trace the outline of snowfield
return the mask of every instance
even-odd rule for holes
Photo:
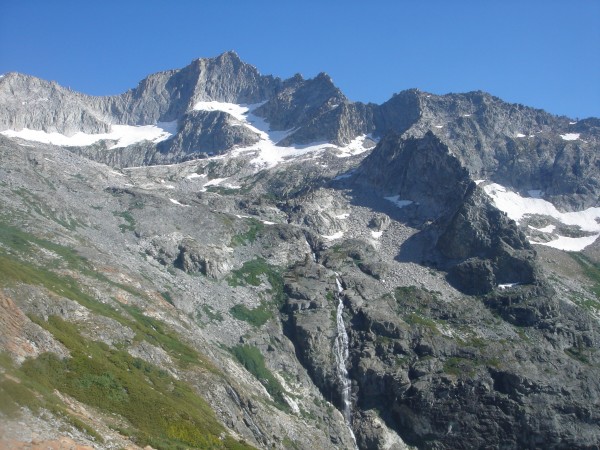
[[[245,126],[259,135],[259,142],[250,146],[231,150],[226,155],[234,156],[245,154],[255,154],[252,162],[256,167],[263,168],[273,167],[289,159],[308,156],[313,158],[327,150],[335,150],[335,155],[341,158],[357,155],[369,151],[377,140],[370,135],[361,135],[352,140],[348,145],[338,146],[325,141],[312,143],[304,145],[282,146],[275,145],[296,130],[271,130],[269,124],[264,118],[254,115],[253,111],[265,103],[247,104],[241,104],[213,101],[201,101],[194,104],[193,110],[200,111],[221,111],[230,115],[238,121],[240,126]],[[112,125],[110,133],[96,134],[90,134],[79,132],[69,136],[54,132],[50,133],[38,130],[24,129],[19,131],[7,130],[1,132],[4,136],[20,138],[26,140],[62,146],[88,146],[103,140],[113,140],[117,142],[109,149],[122,148],[143,141],[150,141],[156,143],[169,139],[177,133],[178,126],[177,121],[142,126]],[[214,158],[223,158],[225,155],[219,155]]]
[[[173,136],[177,131],[177,121],[160,123],[154,125],[137,126],[123,125],[111,125],[111,133],[91,134],[78,132],[71,136],[67,136],[56,132],[49,133],[44,131],[37,130],[33,130],[25,128],[19,131],[11,130],[5,130],[0,133],[8,137],[15,137],[31,141],[62,146],[88,146],[93,144],[102,140],[113,140],[117,141],[110,149],[126,147],[135,143],[145,141],[150,141],[156,143],[166,140]]]
[[[369,135],[363,135],[356,138],[346,146],[337,146],[325,141],[303,145],[285,146],[275,145],[292,134],[296,130],[271,130],[269,124],[264,118],[254,115],[253,111],[265,102],[247,105],[213,101],[205,101],[194,104],[194,110],[213,111],[223,111],[231,115],[252,131],[259,135],[260,141],[250,146],[232,150],[229,155],[234,156],[247,153],[254,153],[255,157],[251,161],[256,167],[271,168],[283,162],[288,159],[311,155],[315,156],[329,149],[338,150],[338,157],[346,157],[362,153],[370,149],[364,145],[366,139],[374,139]]]
[[[556,239],[549,242],[539,242],[529,239],[532,244],[544,245],[567,251],[579,251],[591,244],[600,236],[600,207],[594,207],[581,211],[563,213],[557,210],[553,204],[539,197],[543,193],[539,190],[528,191],[532,197],[523,197],[498,184],[490,183],[483,187],[486,194],[492,198],[494,205],[518,223],[526,216],[535,215],[547,216],[555,219],[565,225],[577,226],[583,232],[595,233],[594,235],[576,238],[556,235]],[[536,230],[553,234],[555,227],[550,225]]]
[[[572,141],[572,140],[576,140],[580,138],[580,134],[578,133],[566,133],[568,134],[560,135],[560,136],[563,140]]]

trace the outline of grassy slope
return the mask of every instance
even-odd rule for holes
[[[0,360],[3,369],[10,377],[4,377],[0,383],[0,402],[2,413],[10,415],[18,414],[19,406],[25,406],[35,411],[42,407],[66,419],[99,442],[103,439],[87,425],[71,415],[53,391],[57,390],[107,413],[116,413],[127,420],[130,426],[127,430],[120,430],[141,446],[150,445],[158,449],[199,448],[252,448],[229,437],[207,403],[187,384],[172,377],[165,371],[123,351],[109,348],[106,344],[85,339],[75,324],[66,322],[58,317],[50,316],[48,322],[36,317],[30,318],[50,332],[69,349],[71,357],[61,360],[52,354],[44,354],[34,359],[28,359],[17,369],[5,355]],[[146,340],[168,352],[181,368],[201,366],[212,371],[217,371],[201,354],[180,340],[176,334],[158,320],[149,317],[133,306],[100,303],[88,294],[80,281],[61,273],[62,269],[93,278],[108,289],[117,287],[139,296],[143,295],[128,287],[117,285],[92,269],[88,262],[72,250],[24,232],[0,222],[0,287],[22,284],[39,285],[56,294],[75,301],[89,309],[92,313],[109,317],[134,330],[138,340]],[[56,257],[53,262],[42,267],[33,262],[39,249],[50,250]]]

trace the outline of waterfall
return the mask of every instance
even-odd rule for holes
[[[348,336],[343,319],[343,303],[341,293],[343,289],[339,280],[336,275],[337,292],[335,297],[338,299],[337,313],[336,318],[337,332],[334,345],[334,352],[336,363],[337,374],[341,385],[342,413],[347,424],[351,428],[351,403],[350,399],[351,387],[351,383],[346,366],[346,363],[349,356],[348,346],[349,342]]]

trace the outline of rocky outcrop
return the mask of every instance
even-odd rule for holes
[[[181,120],[181,125],[176,135],[171,139],[164,141],[158,145],[159,151],[166,157],[174,161],[196,157],[206,157],[222,153],[236,147],[244,147],[252,145],[259,141],[259,136],[227,113],[219,111],[194,111],[184,115]]]
[[[430,131],[424,137],[404,139],[398,134],[390,135],[381,141],[371,154],[364,159],[356,176],[356,181],[361,184],[374,187],[384,196],[397,196],[401,200],[405,200],[416,204],[423,219],[433,220],[445,212],[457,207],[462,202],[467,190],[472,182],[467,171],[450,152],[447,146]]]
[[[179,253],[173,263],[174,266],[190,274],[199,273],[212,278],[219,278],[230,271],[230,265],[225,256],[225,251],[212,247],[202,246],[190,239],[184,239],[178,246]]]
[[[2,109],[0,116],[0,131],[8,129],[19,130],[25,128],[44,131],[49,133],[56,132],[70,136],[77,132],[92,133],[105,133],[110,130],[111,118],[93,106],[92,97],[75,92],[60,86],[55,82],[50,82],[31,76],[15,73],[8,73],[0,79],[0,102]]]
[[[444,256],[446,267],[457,261],[449,270],[449,281],[463,292],[470,294],[484,294],[490,292],[499,284],[533,284],[537,278],[534,260],[535,254],[524,234],[519,230],[514,222],[492,205],[486,195],[472,184],[462,204],[449,220],[441,219],[436,225],[443,229],[436,243],[436,249]]]

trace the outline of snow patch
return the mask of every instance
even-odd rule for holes
[[[342,220],[346,219],[351,215],[348,213],[344,213],[342,214],[334,216],[339,219],[343,219]]]
[[[413,204],[413,201],[409,200],[400,200],[400,195],[396,195],[394,196],[385,197],[383,198],[391,202],[397,206],[398,208],[402,208],[411,204]]]
[[[344,233],[343,231],[338,231],[340,232],[337,232],[332,235],[322,235],[323,238],[327,240],[334,240],[339,239],[343,237]]]
[[[508,289],[518,285],[521,283],[515,282],[514,283],[498,284],[498,288],[502,290]]]
[[[26,140],[62,146],[88,146],[93,144],[102,140],[113,140],[117,141],[110,149],[126,147],[135,143],[145,141],[150,141],[156,143],[166,140],[173,136],[177,130],[177,121],[161,123],[154,125],[135,126],[125,125],[111,125],[111,133],[93,134],[78,132],[71,136],[66,136],[56,132],[49,133],[41,130],[33,130],[25,128],[19,131],[11,130],[5,130],[0,133],[8,137],[16,137]]]
[[[289,159],[302,157],[310,155],[315,156],[329,149],[337,150],[336,156],[345,157],[356,155],[364,152],[373,147],[363,145],[367,139],[375,141],[370,135],[364,135],[356,138],[346,146],[340,147],[327,142],[316,142],[305,145],[281,146],[276,144],[297,130],[272,130],[268,122],[264,118],[254,115],[253,111],[265,103],[247,104],[240,104],[212,101],[202,101],[195,103],[193,110],[214,111],[223,111],[233,116],[240,122],[239,126],[244,126],[259,135],[259,141],[252,145],[232,150],[229,154],[233,156],[244,154],[255,154],[251,163],[258,167],[271,168]]]
[[[208,176],[205,174],[192,173],[192,174],[187,175],[185,178],[189,180],[190,179],[200,178],[204,178]]]
[[[185,207],[190,207],[190,205],[187,205],[183,204],[176,200],[171,198],[169,198],[170,202],[172,202],[174,204]]]
[[[369,140],[373,142],[379,141],[371,136],[373,135],[368,134],[359,136],[352,140],[348,145],[343,147],[339,147],[339,152],[335,155],[342,158],[357,155],[365,152],[373,148],[373,145],[366,145],[366,141]]]
[[[575,121],[571,121],[570,120],[569,125],[574,125],[578,123]]]
[[[475,180],[473,181],[477,184],[475,185],[478,185],[486,181],[485,179],[481,179],[477,180]]]
[[[383,232],[384,231],[375,231],[371,230],[371,234],[374,239],[378,239],[382,236]]]
[[[522,197],[517,193],[509,191],[503,186],[493,183],[483,187],[487,195],[491,197],[495,206],[502,211],[506,213],[508,217],[518,222],[525,217],[534,214],[551,217],[566,225],[576,226],[586,232],[597,233],[592,236],[580,237],[576,238],[561,236],[551,242],[541,242],[529,241],[535,244],[544,245],[569,251],[579,251],[591,244],[600,236],[600,207],[594,207],[581,211],[563,213],[557,210],[553,204],[541,198],[530,198]],[[541,230],[550,229],[547,227]]]
[[[246,120],[246,116],[250,110],[256,108],[261,104],[250,105],[238,104],[214,101],[201,101],[194,104],[193,110],[212,111],[220,111],[225,112],[231,115],[240,121],[245,122]]]
[[[521,133],[517,133],[516,137],[518,138],[522,138],[527,136],[526,135]]]
[[[576,140],[580,138],[580,134],[578,133],[568,133],[559,136],[564,140],[571,141]]]
[[[435,125],[435,128],[441,129],[442,127],[443,129],[443,125]]]
[[[548,242],[541,242],[529,241],[533,244],[542,245],[566,251],[581,251],[587,247],[595,242],[598,237],[600,237],[600,233],[590,236],[574,238],[570,237],[560,236],[556,239]]]

